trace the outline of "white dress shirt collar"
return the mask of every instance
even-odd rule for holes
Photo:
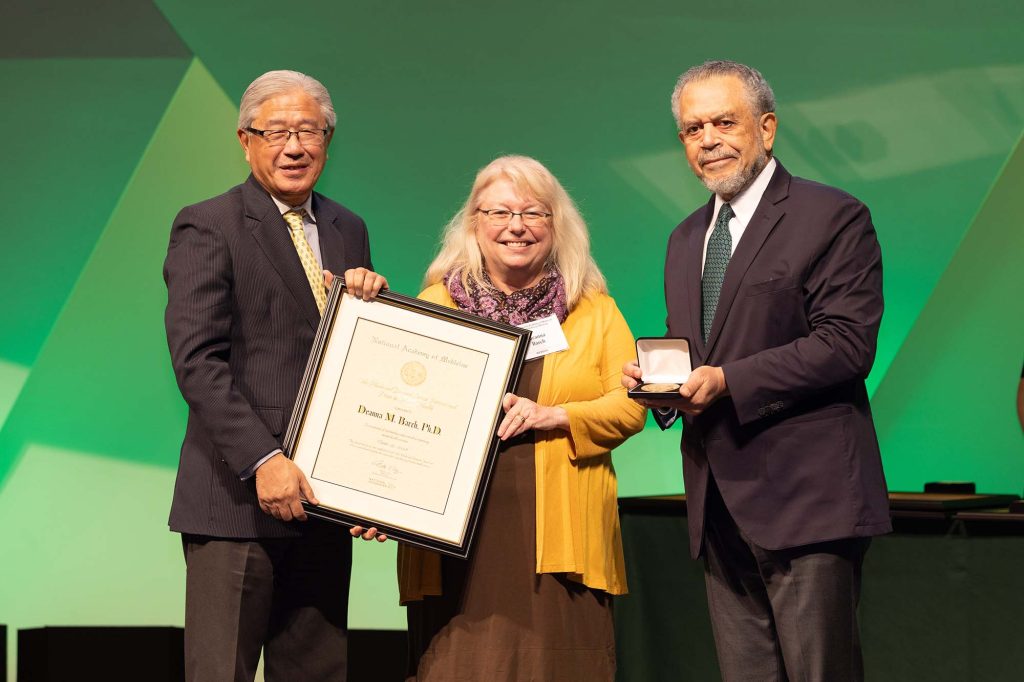
[[[289,211],[297,211],[301,209],[305,210],[308,217],[309,221],[315,224],[316,220],[311,210],[312,196],[312,192],[301,205],[292,207],[280,201],[272,195],[270,195],[273,201],[278,208],[282,216]]]
[[[734,214],[730,220],[728,226],[731,237],[731,253],[735,253],[736,248],[766,189],[777,165],[776,161],[772,158],[748,187],[734,197],[730,204]],[[726,202],[716,194],[714,210],[709,223],[706,227],[702,257],[702,270],[706,257],[708,243],[722,205]]]
[[[775,159],[771,158],[759,174],[750,185],[734,197],[729,203],[735,216],[744,227],[748,225],[767,187],[777,165]],[[716,194],[714,214],[711,221],[713,226],[721,207],[726,202]]]

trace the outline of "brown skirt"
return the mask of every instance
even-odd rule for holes
[[[535,492],[534,439],[531,431],[519,438],[505,442],[500,452],[468,560],[442,557],[442,595],[410,603],[407,608],[409,628],[409,679],[417,682],[464,681],[611,682],[616,671],[611,596],[569,580],[562,574],[535,574]],[[535,400],[540,382],[542,361],[527,363],[517,393]]]

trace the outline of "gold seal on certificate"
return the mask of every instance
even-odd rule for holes
[[[680,384],[674,383],[649,383],[641,386],[640,389],[645,392],[664,392],[675,391],[680,388]]]
[[[410,386],[417,386],[423,383],[427,376],[427,371],[422,363],[415,361],[405,362],[400,371],[400,375],[403,381]]]

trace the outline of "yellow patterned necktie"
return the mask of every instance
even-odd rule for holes
[[[306,238],[303,226],[305,213],[304,208],[297,211],[288,211],[283,216],[288,225],[291,238],[299,257],[316,302],[317,308],[322,316],[327,300],[322,271],[317,262],[315,255]]]

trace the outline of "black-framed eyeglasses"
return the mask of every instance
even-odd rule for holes
[[[545,225],[552,214],[548,212],[534,211],[515,212],[505,209],[485,209],[479,208],[478,211],[485,215],[489,223],[496,227],[503,227],[509,225],[514,216],[519,216],[524,226],[531,227],[536,227]]]
[[[262,130],[247,126],[246,131],[259,136],[265,140],[270,147],[285,146],[293,134],[296,136],[300,144],[304,146],[322,146],[325,142],[328,131],[327,129],[313,129],[287,130],[283,129],[269,130]]]

